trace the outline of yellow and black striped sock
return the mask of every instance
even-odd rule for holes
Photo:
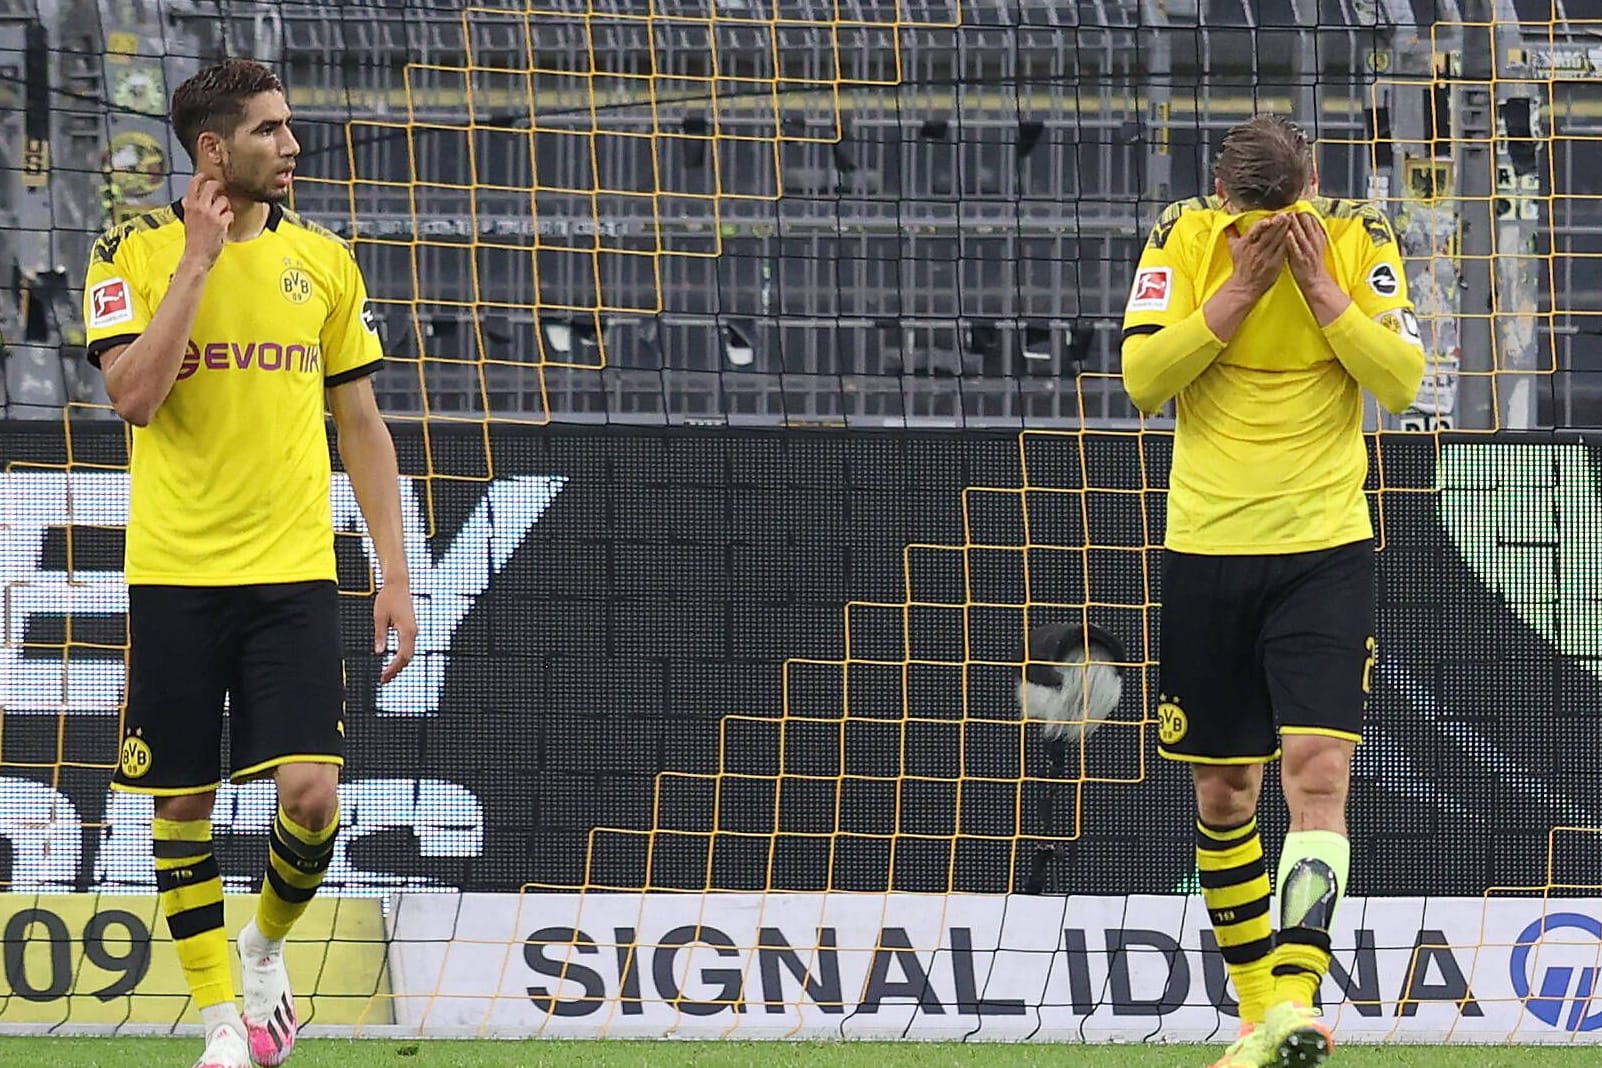
[[[160,901],[186,981],[198,1008],[233,1002],[235,996],[228,939],[224,930],[223,887],[213,849],[211,820],[180,821],[157,818],[152,822],[153,852]]]
[[[1274,1003],[1290,1000],[1309,1007],[1314,1005],[1320,985],[1329,968],[1331,957],[1331,928],[1335,911],[1345,891],[1350,865],[1350,842],[1345,835],[1331,831],[1304,831],[1287,834],[1278,871],[1281,928],[1273,959]]]
[[[1270,886],[1255,817],[1234,827],[1211,827],[1198,820],[1196,836],[1198,873],[1204,899],[1221,954],[1237,992],[1241,1021],[1253,1024],[1263,1022],[1274,988],[1272,957],[1274,937],[1270,906]]]
[[[315,895],[330,864],[339,823],[337,810],[328,826],[315,832],[298,825],[280,808],[269,835],[269,860],[257,908],[256,927],[264,937],[274,942],[282,941]]]

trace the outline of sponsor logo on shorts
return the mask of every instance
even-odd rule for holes
[[[134,315],[128,282],[117,276],[97,284],[91,289],[89,327],[97,328],[133,321]]]
[[[210,341],[203,346],[192,340],[188,345],[177,379],[181,381],[204,369],[210,371],[277,371],[322,374],[320,344],[284,343],[270,340],[239,342]]]
[[[148,774],[152,766],[153,754],[148,744],[138,735],[130,735],[124,739],[120,752],[120,768],[124,777],[130,779],[138,779]]]
[[[1188,719],[1176,700],[1163,700],[1157,707],[1159,740],[1165,745],[1172,746],[1182,741],[1188,733]]]
[[[1128,311],[1162,311],[1168,308],[1171,300],[1172,282],[1172,269],[1167,267],[1141,269],[1137,272],[1127,307]]]

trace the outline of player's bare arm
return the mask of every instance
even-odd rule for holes
[[[1423,350],[1415,338],[1406,338],[1359,312],[1349,313],[1356,303],[1329,273],[1323,256],[1328,236],[1318,220],[1304,213],[1297,213],[1290,234],[1288,260],[1295,279],[1335,355],[1348,373],[1388,411],[1401,414],[1413,403],[1422,382],[1425,362]]]
[[[337,433],[337,445],[376,549],[383,581],[374,601],[374,653],[384,653],[391,629],[397,636],[397,653],[382,670],[380,683],[390,682],[411,660],[415,651],[417,627],[409,583],[398,486],[399,472],[392,437],[379,409],[369,377],[334,386],[328,393]]]
[[[234,212],[221,182],[198,173],[190,182],[184,200],[185,247],[170,286],[146,329],[134,342],[108,350],[100,360],[108,394],[118,415],[135,426],[147,426],[171,391],[179,373],[210,270],[221,253]]]
[[[1220,341],[1229,342],[1256,303],[1277,279],[1286,261],[1291,214],[1277,214],[1261,221],[1242,237],[1232,228],[1227,234],[1235,274],[1202,306],[1208,327]]]

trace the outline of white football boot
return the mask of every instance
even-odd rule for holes
[[[233,1026],[225,1025],[216,1028],[210,1033],[205,1050],[193,1068],[252,1068],[250,1048],[244,1035]]]
[[[295,1046],[298,1023],[293,995],[283,957],[282,946],[272,947],[260,933],[252,919],[239,934],[238,947],[242,970],[243,1016],[252,1062],[262,1068],[275,1068],[286,1061]]]

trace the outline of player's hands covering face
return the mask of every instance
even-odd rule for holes
[[[1324,255],[1327,244],[1327,234],[1318,218],[1303,212],[1296,212],[1286,216],[1290,221],[1286,237],[1287,259],[1294,278],[1304,293],[1333,281],[1325,265]]]
[[[190,181],[183,200],[185,243],[185,254],[201,262],[208,268],[215,264],[223,248],[229,227],[233,220],[233,210],[221,181],[197,173]]]
[[[1234,277],[1255,296],[1260,296],[1270,288],[1279,275],[1287,257],[1287,239],[1292,215],[1276,214],[1260,221],[1243,237],[1232,228],[1226,232],[1234,268]]]

